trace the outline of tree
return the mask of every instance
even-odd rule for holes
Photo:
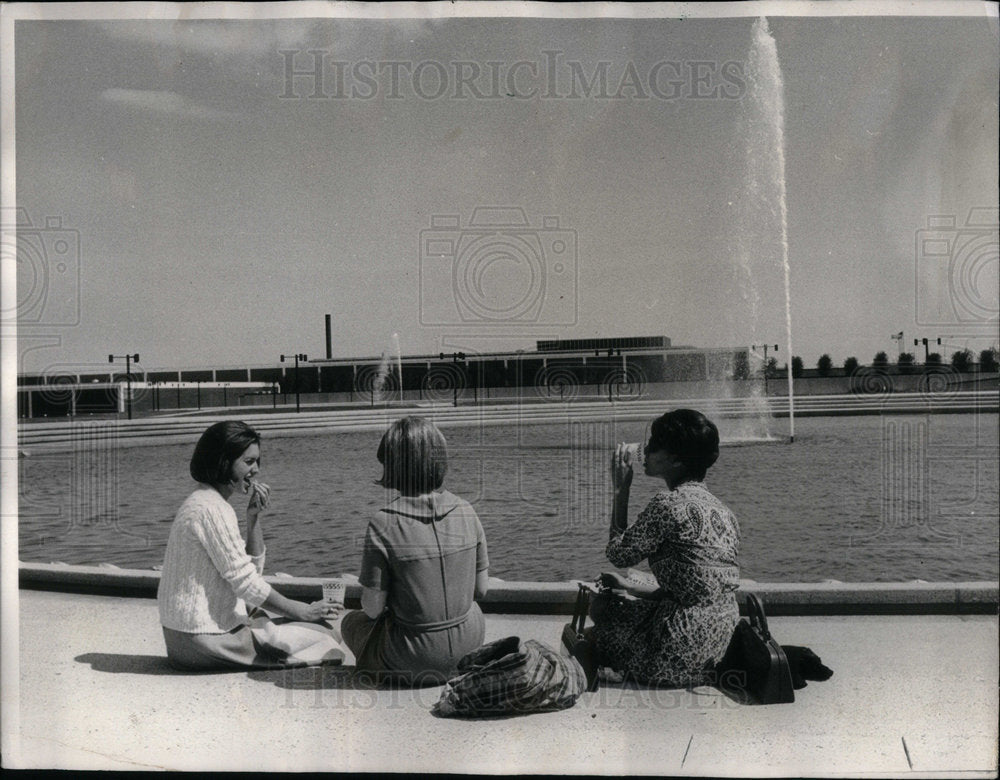
[[[770,357],[767,362],[765,369],[765,376],[770,378],[777,375],[778,367],[777,359],[773,357]]]
[[[888,358],[887,353],[883,351],[878,351],[874,357],[872,365],[875,366],[884,367],[888,365]]]
[[[910,373],[914,367],[915,361],[914,353],[904,352],[899,354],[897,364],[901,373]]]
[[[942,356],[938,353],[934,352],[927,355],[925,365],[940,366],[942,362]]]
[[[979,356],[980,372],[996,372],[998,369],[998,354],[997,350],[993,348],[981,350]]]
[[[803,370],[803,362],[800,356],[793,356],[791,368],[793,377],[797,378],[802,376]]]
[[[845,359],[843,366],[845,374],[849,376],[854,374],[858,367],[859,363],[858,358],[852,356]]]
[[[958,372],[963,373],[970,371],[971,365],[973,358],[973,353],[967,349],[954,352],[951,357],[951,364]]]
[[[829,354],[824,354],[817,360],[817,367],[819,375],[824,377],[829,375],[832,367],[832,360]]]

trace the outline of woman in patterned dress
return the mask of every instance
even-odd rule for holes
[[[645,450],[644,474],[664,479],[667,487],[656,494],[630,527],[626,521],[633,470],[625,445],[618,445],[612,460],[613,501],[607,557],[615,567],[630,567],[646,558],[659,587],[637,585],[616,574],[601,575],[605,585],[626,591],[626,595],[604,592],[592,601],[591,616],[596,622],[591,635],[597,650],[599,663],[642,682],[679,686],[697,685],[712,681],[713,669],[725,652],[738,619],[737,607],[739,526],[734,515],[704,484],[705,473],[718,457],[719,436],[716,426],[698,411],[679,408],[654,420]]]

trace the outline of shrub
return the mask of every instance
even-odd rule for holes
[[[951,357],[951,364],[957,371],[962,373],[970,371],[973,357],[973,354],[970,350],[966,349],[954,352]]]
[[[979,357],[980,371],[987,372],[996,372],[998,369],[998,354],[996,349],[991,348],[980,351]]]

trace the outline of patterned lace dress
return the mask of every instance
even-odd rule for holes
[[[739,524],[731,511],[700,482],[687,482],[673,490],[664,489],[655,495],[635,522],[623,532],[612,530],[606,553],[610,562],[617,567],[633,566],[646,558],[662,591],[663,599],[614,600],[592,634],[604,663],[643,682],[680,686],[710,683],[712,670],[725,652],[739,616],[735,593],[740,583],[737,557],[740,537]]]

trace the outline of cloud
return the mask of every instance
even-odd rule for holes
[[[174,92],[112,88],[104,91],[101,95],[102,100],[118,105],[135,108],[148,112],[177,116],[201,120],[225,120],[237,118],[238,114],[232,112],[222,111],[200,104]]]
[[[211,56],[241,54],[269,54],[282,48],[301,48],[315,25],[315,20],[251,20],[200,19],[196,20],[145,20],[141,21],[119,20],[101,23],[102,30],[113,37],[143,44],[152,44]]]

